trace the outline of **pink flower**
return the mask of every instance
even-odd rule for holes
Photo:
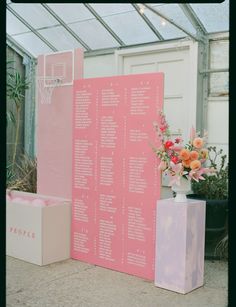
[[[179,144],[180,143],[183,141],[182,138],[178,137],[176,138],[175,139],[175,143]]]
[[[170,182],[169,184],[170,186],[175,183],[178,185],[180,184],[180,177],[188,173],[183,169],[182,163],[178,163],[176,164],[171,161],[170,164],[170,172],[169,174],[170,178]]]
[[[170,166],[172,171],[175,173],[182,174],[180,175],[184,175],[188,172],[184,171],[183,165],[182,167],[182,163],[175,164],[172,162],[170,162]]]
[[[201,162],[198,160],[193,160],[190,164],[190,168],[193,170],[197,170],[198,168],[198,171],[201,167]]]
[[[204,168],[202,168],[198,170],[194,170],[194,169],[189,172],[189,177],[194,180],[198,182],[200,178],[200,180],[205,180],[205,178],[201,175],[207,172],[206,171]]]
[[[164,114],[161,110],[160,113],[160,121],[153,123],[159,140],[162,146],[156,149],[153,145],[153,150],[157,156],[161,161],[158,167],[160,170],[164,171],[169,174],[170,178],[170,186],[174,183],[179,184],[180,182],[180,178],[184,176],[190,180],[194,180],[197,181],[205,179],[203,174],[214,174],[215,169],[204,168],[203,165],[207,160],[208,157],[206,148],[202,148],[205,142],[208,134],[204,131],[203,137],[200,137],[200,133],[196,132],[194,127],[191,128],[190,134],[190,138],[188,144],[183,145],[183,140],[180,135],[172,141],[168,123]]]
[[[187,149],[183,148],[180,152],[179,154],[179,158],[182,160],[189,160],[190,156],[190,151]]]
[[[169,148],[169,149],[179,152],[180,151],[184,148],[183,147],[182,145],[174,145]]]
[[[199,157],[199,153],[196,151],[194,150],[190,152],[190,159],[193,160],[197,160]]]
[[[193,142],[192,141],[194,147],[198,149],[202,148],[203,144],[204,143],[202,138],[198,137],[194,139]]]
[[[175,144],[171,141],[169,140],[165,142],[165,148],[168,149]]]
[[[164,125],[160,127],[160,129],[162,133],[166,131],[168,127],[167,125]]]
[[[211,168],[202,168],[203,174],[211,174],[216,172],[216,168],[215,170],[212,166]]]
[[[172,156],[171,159],[172,162],[176,164],[180,161],[179,160],[177,156]]]

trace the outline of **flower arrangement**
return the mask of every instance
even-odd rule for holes
[[[161,142],[161,146],[158,148],[152,146],[153,150],[157,156],[161,161],[158,167],[163,171],[168,173],[170,177],[170,185],[176,184],[180,186],[180,178],[185,178],[189,180],[193,180],[197,182],[200,180],[205,180],[203,175],[205,174],[214,173],[214,167],[209,168],[205,166],[206,162],[208,158],[208,150],[204,146],[206,142],[207,135],[205,131],[203,137],[200,137],[200,134],[196,132],[194,128],[191,129],[190,138],[189,142],[184,145],[182,137],[177,137],[172,141],[169,126],[163,112],[160,112],[160,124],[154,123],[154,127]]]

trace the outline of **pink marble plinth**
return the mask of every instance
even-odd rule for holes
[[[206,202],[204,201],[188,199],[187,202],[179,203],[175,202],[173,198],[157,201],[156,237],[155,273],[155,286],[185,294],[203,285],[204,281],[204,257],[205,235],[205,218]]]

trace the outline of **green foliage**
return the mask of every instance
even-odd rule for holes
[[[24,77],[21,76],[19,72],[15,71],[12,73],[9,72],[7,77],[7,97],[15,103],[16,108],[20,108],[21,104],[23,101],[25,90],[28,89],[29,82],[26,81]]]
[[[29,83],[18,71],[17,72],[11,64],[15,62],[11,60],[9,60],[8,62],[7,60],[6,85],[7,103],[14,103],[16,114],[16,118],[12,111],[7,111],[6,115],[7,123],[9,122],[13,123],[16,127],[16,131],[14,144],[14,148],[12,160],[13,165],[14,165],[16,158],[17,145],[19,136],[20,119],[20,115],[22,103],[24,103],[25,91],[25,90],[29,88]]]
[[[16,123],[16,120],[14,115],[12,111],[8,111],[8,109],[6,114],[7,118],[7,122],[6,120],[7,126],[9,121],[10,122],[14,124],[15,127]]]
[[[7,166],[6,169],[6,181],[7,187],[14,179],[15,175],[12,168],[12,164],[11,164]]]
[[[24,77],[21,76],[19,72],[18,73],[12,65],[14,62],[13,60],[9,60],[7,61],[6,82],[6,90],[7,102],[9,103],[14,102],[16,108],[20,108],[20,104],[22,103],[24,96],[25,91],[29,86],[29,82],[26,81]],[[15,125],[16,121],[14,113],[11,111],[7,111],[7,125],[9,121]]]
[[[10,65],[15,62],[11,60],[10,60],[5,64],[7,64],[6,79],[6,92],[7,98],[10,98],[10,92],[11,80],[13,77],[14,68]],[[7,109],[6,116],[6,120],[7,126],[9,122],[13,123],[15,126],[16,122],[15,117],[12,111],[8,111]]]
[[[16,151],[18,142],[19,132],[20,114],[22,105],[24,102],[25,90],[29,88],[29,83],[12,65],[15,61],[10,60],[7,61],[6,82],[6,96],[8,104],[13,104],[12,111],[8,110],[6,115],[7,119],[7,123],[11,123],[15,125],[16,131],[14,146],[14,150],[13,154],[12,163],[6,167],[6,184],[8,189],[10,189],[36,193],[37,179],[37,166],[36,159],[31,158],[25,154],[18,158],[19,162],[16,161]]]
[[[228,234],[229,233],[225,234],[223,238],[218,242],[215,248],[215,255],[220,257],[222,259],[228,259]]]
[[[13,172],[12,165],[8,166],[7,171],[7,188],[11,190],[16,190],[34,193],[38,192],[37,191],[37,163],[35,157],[34,159],[30,158],[27,154],[23,154],[20,158],[19,163],[15,163],[14,167],[14,171]]]
[[[216,169],[216,173],[209,175],[203,175],[206,180],[199,180],[199,182],[193,181],[192,186],[193,193],[203,197],[206,199],[228,199],[228,163],[226,166],[226,155],[222,155],[223,150],[221,148],[218,152],[215,146],[208,147],[209,155],[210,166]],[[217,168],[217,159],[220,159],[220,164]]]

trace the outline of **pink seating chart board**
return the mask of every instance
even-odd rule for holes
[[[154,281],[155,229],[156,202],[160,197],[160,174],[157,168],[157,161],[149,142],[155,140],[156,136],[153,127],[153,121],[159,121],[158,110],[162,109],[163,101],[163,73],[158,73],[75,80],[74,86],[73,138],[72,195],[72,237],[71,252],[72,258],[149,279]]]

